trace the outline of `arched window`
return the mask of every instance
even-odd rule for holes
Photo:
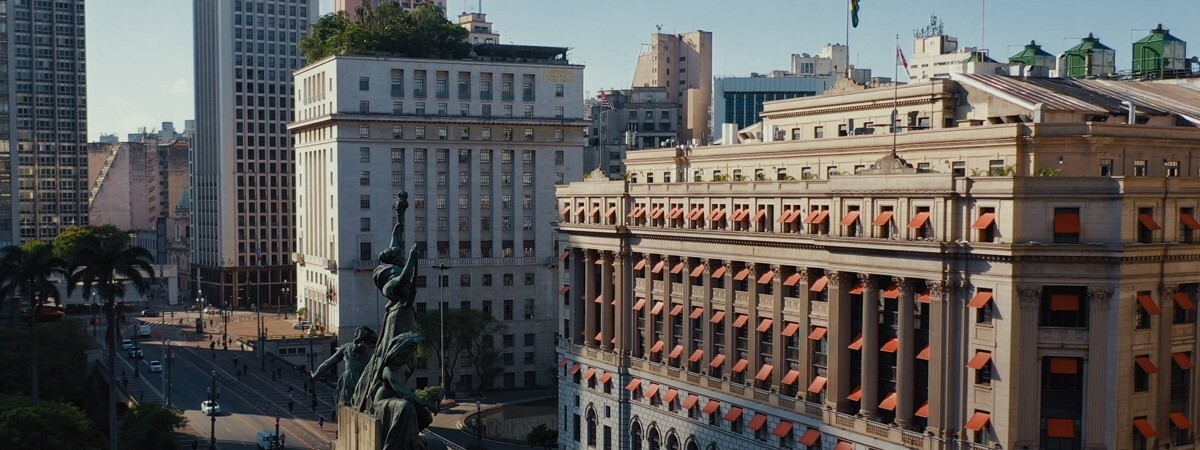
[[[660,436],[658,430],[652,425],[649,430],[648,435],[648,450],[661,450],[661,445]]]
[[[635,422],[632,423],[630,433],[632,445],[632,450],[642,450],[642,430],[639,423]]]
[[[719,450],[717,445],[714,443],[710,443],[707,448],[707,450]]]
[[[700,450],[699,445],[693,440],[689,440],[686,445],[686,450]]]
[[[673,433],[669,433],[667,440],[667,450],[680,450],[680,444],[678,439]]]
[[[597,422],[596,414],[593,409],[589,409],[586,416],[587,424],[587,432],[586,437],[588,446],[596,446]]]

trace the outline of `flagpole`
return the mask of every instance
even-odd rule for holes
[[[899,129],[897,123],[899,119],[898,112],[898,72],[899,60],[894,65],[894,72],[893,83],[894,89],[892,119],[892,134],[893,138],[892,147],[892,156],[896,157],[897,136]],[[899,59],[901,52],[898,36],[900,35],[896,34],[896,38],[897,59]]]
[[[848,2],[846,9],[845,34],[845,42],[847,54],[847,63],[845,68],[846,74],[846,78],[851,78],[850,74],[849,53],[849,40],[850,30],[851,14],[852,4],[853,0],[847,0]]]

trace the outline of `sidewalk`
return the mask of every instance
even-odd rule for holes
[[[476,413],[475,398],[461,398],[447,410],[436,416],[428,431],[441,437],[461,447],[466,448],[474,444],[476,437],[465,422],[468,417]],[[487,394],[480,401],[481,411],[515,402],[522,403],[556,397],[556,392],[552,389],[542,389],[519,391],[499,391]],[[489,450],[529,450],[542,448],[485,439],[484,444]]]

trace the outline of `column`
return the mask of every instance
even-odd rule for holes
[[[601,255],[602,260],[600,277],[601,281],[600,291],[601,303],[598,305],[600,310],[600,329],[601,339],[599,343],[599,347],[605,350],[612,350],[613,346],[612,341],[614,337],[613,332],[613,311],[612,302],[614,298],[613,268],[614,258],[612,252],[603,252]]]
[[[701,306],[703,307],[706,314],[700,318],[702,331],[702,345],[704,345],[704,356],[699,363],[699,369],[703,372],[710,373],[709,364],[714,354],[710,345],[714,340],[714,334],[712,325],[709,319],[712,309],[711,279],[712,261],[708,259],[702,259],[701,263],[704,267],[701,276],[701,286],[703,298]]]
[[[1088,286],[1088,293],[1088,361],[1081,366],[1087,369],[1084,373],[1086,386],[1082,428],[1084,449],[1104,449],[1108,430],[1105,427],[1103,411],[1109,411],[1112,406],[1105,381],[1108,366],[1107,361],[1109,325],[1107,318],[1109,311],[1109,302],[1113,292],[1111,286]],[[1160,298],[1166,299],[1170,295],[1164,295]]]
[[[758,290],[757,275],[757,266],[752,262],[747,264],[747,268],[751,271],[747,277],[748,310],[747,313],[749,318],[746,326],[747,338],[747,360],[751,362],[749,366],[746,370],[746,382],[754,386],[758,386],[755,377],[757,370],[762,362],[760,358],[761,343],[756,329],[758,320],[757,309],[757,294]]]
[[[1016,368],[1012,373],[1018,374],[1018,379],[1014,381],[1019,385],[1029,388],[1019,390],[1019,396],[1015,410],[1031,412],[1028,414],[1021,414],[1015,422],[1016,430],[1010,430],[1010,436],[1015,435],[1016,447],[1036,448],[1039,444],[1040,436],[1040,414],[1035,412],[1040,411],[1040,374],[1041,368],[1037,354],[1038,340],[1039,312],[1042,293],[1040,286],[1025,285],[1017,287],[1020,309],[1018,320],[1020,325],[1017,329],[1023,332],[1013,334],[1012,348],[1017,352]]]
[[[849,364],[850,360],[850,351],[847,346],[855,336],[850,335],[848,294],[841,287],[841,274],[834,271],[826,271],[824,275],[830,278],[827,285],[828,293],[828,369],[828,379],[826,401],[826,405],[842,412],[847,412],[848,402],[846,397],[857,382],[850,380]]]
[[[799,341],[798,370],[802,375],[796,382],[798,391],[805,399],[809,399],[809,394],[806,390],[816,372],[812,367],[811,354],[814,343],[807,338],[811,330],[809,317],[811,308],[809,297],[808,269],[804,267],[799,267],[795,270],[801,275],[798,284],[800,305],[799,314],[799,328],[796,337]]]
[[[738,360],[735,349],[735,331],[732,324],[736,316],[734,309],[734,292],[732,278],[734,274],[732,264],[729,260],[724,261],[725,273],[722,277],[725,295],[725,316],[722,323],[724,327],[725,333],[723,345],[726,358],[726,366],[729,368],[722,371],[725,378],[731,378],[732,371],[732,367]]]
[[[898,333],[899,347],[897,355],[897,384],[898,402],[896,411],[895,422],[898,426],[903,427],[908,423],[914,412],[913,369],[915,356],[914,351],[914,319],[915,307],[913,295],[914,291],[905,278],[895,277],[891,280],[897,285],[900,291],[900,295],[898,299]]]
[[[784,307],[782,277],[782,268],[776,265],[769,268],[774,274],[772,282],[773,292],[771,302],[774,307],[771,316],[774,326],[771,330],[774,346],[771,356],[775,368],[773,382],[777,385],[781,385],[781,381],[788,371],[786,360],[784,356],[785,346],[785,338],[782,334],[785,324],[782,317],[782,311]],[[796,336],[801,339],[806,333],[797,330]],[[800,384],[803,380],[797,380],[795,384]]]
[[[933,433],[937,436],[945,437],[946,428],[961,428],[953,425],[947,427],[944,411],[959,406],[947,403],[949,399],[945,387],[946,376],[963,373],[957,368],[946,368],[943,360],[945,353],[945,324],[946,313],[945,282],[932,280],[926,282],[930,297],[930,334],[929,338],[930,356],[928,362],[929,384],[928,394],[929,410],[927,432]]]
[[[862,391],[859,415],[870,419],[875,417],[879,401],[878,390],[879,316],[879,290],[869,274],[857,274],[858,282],[863,284],[863,313],[861,318],[863,342],[861,349],[861,379],[857,380],[860,384]]]
[[[572,313],[570,327],[564,330],[565,338],[570,342],[581,344],[585,342],[583,338],[585,325],[586,303],[580,300],[585,289],[584,272],[587,264],[585,260],[587,252],[576,249],[570,249],[572,262],[570,270],[571,280],[571,289],[567,294]]]
[[[595,261],[597,256],[593,256],[593,252],[585,249],[584,253],[583,264],[584,280],[581,298],[581,303],[584,309],[583,338],[584,345],[594,347],[596,344],[595,336],[598,331],[596,326],[597,322],[597,309],[595,306],[594,300],[597,295],[596,288],[596,276]]]
[[[690,348],[690,343],[698,337],[693,335],[690,319],[691,310],[696,306],[702,306],[693,304],[691,297],[692,291],[691,285],[692,281],[690,275],[692,268],[688,258],[681,258],[680,262],[685,265],[682,272],[683,280],[681,286],[683,294],[682,304],[684,305],[684,310],[680,316],[673,319],[681,321],[682,329],[682,342],[677,343],[685,346],[685,350],[680,359],[683,367],[688,367],[688,359],[691,353]]]

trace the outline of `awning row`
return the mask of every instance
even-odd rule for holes
[[[586,381],[599,374],[596,380],[600,383],[608,383],[612,378],[613,374],[609,372],[600,373],[598,369],[594,367],[589,367],[581,376],[582,380]],[[559,367],[566,367],[570,364],[570,368],[567,371],[568,375],[574,375],[582,370],[583,365],[579,363],[572,363],[572,361],[564,357],[559,363]]]

